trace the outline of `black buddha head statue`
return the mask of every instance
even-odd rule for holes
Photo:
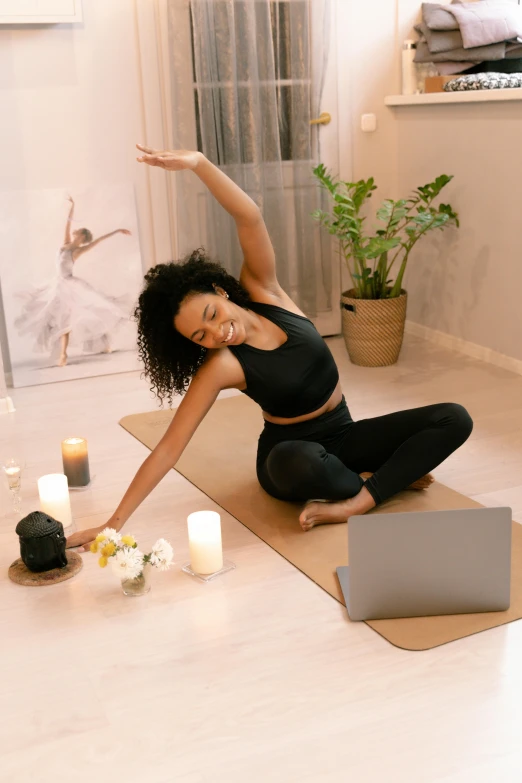
[[[47,571],[56,568],[63,568],[68,564],[65,552],[66,542],[63,525],[52,517],[40,511],[36,511],[29,514],[19,522],[16,528],[20,541],[21,558],[28,569],[33,572]]]

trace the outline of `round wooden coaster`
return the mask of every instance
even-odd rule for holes
[[[26,567],[21,558],[12,563],[8,571],[8,576],[14,582],[26,586],[44,586],[58,583],[70,579],[82,569],[83,565],[83,561],[81,555],[68,550],[67,555],[68,564],[63,568],[56,568],[48,571],[37,573],[33,573]]]

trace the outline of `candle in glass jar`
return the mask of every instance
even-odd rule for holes
[[[90,482],[90,476],[87,445],[87,441],[82,438],[68,438],[62,442],[62,457],[64,474],[67,476],[69,487],[86,487]]]
[[[205,575],[214,573],[223,569],[223,560],[220,515],[213,511],[198,511],[187,516],[191,567],[194,572]]]
[[[49,474],[38,479],[38,488],[40,500],[40,508],[42,512],[47,514],[63,524],[64,530],[72,525],[72,515],[69,496],[67,477],[62,474]]]

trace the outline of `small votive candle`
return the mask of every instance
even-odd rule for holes
[[[90,476],[87,445],[87,441],[82,438],[69,438],[61,442],[62,456],[64,474],[67,476],[69,487],[73,488],[78,487],[86,487],[90,482]]]
[[[69,496],[67,477],[63,474],[49,474],[38,479],[38,488],[40,500],[40,508],[42,512],[48,514],[61,523],[65,530],[72,525],[72,515]]]
[[[191,568],[194,572],[205,575],[214,573],[223,569],[223,559],[220,515],[213,511],[198,511],[190,514],[187,519]]]

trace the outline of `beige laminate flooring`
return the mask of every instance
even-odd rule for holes
[[[0,781],[12,783],[106,782],[197,783],[352,781],[356,783],[518,783],[522,778],[522,623],[513,623],[425,652],[408,652],[393,647],[363,623],[349,623],[344,608],[227,514],[222,515],[225,554],[238,565],[235,571],[208,585],[196,582],[179,570],[188,557],[185,516],[195,510],[215,506],[173,470],[126,525],[144,548],[162,535],[175,546],[176,565],[168,574],[157,574],[151,594],[134,600],[123,597],[110,570],[100,570],[93,555],[85,555],[82,573],[55,588],[23,588],[7,581],[6,569],[19,552],[5,484],[0,491],[1,668]],[[487,505],[508,504],[522,522],[522,377],[408,336],[398,365],[373,370],[350,365],[341,338],[331,340],[351,413],[357,419],[441,401],[455,401],[466,405],[476,424],[470,440],[435,471],[437,479]],[[103,523],[114,509],[147,450],[116,424],[123,415],[156,408],[146,383],[135,373],[15,390],[16,418],[0,417],[1,456],[18,450],[27,460],[23,483],[24,511],[37,508],[36,478],[61,469],[60,440],[78,434],[88,438],[94,483],[88,491],[71,496],[78,527]]]

